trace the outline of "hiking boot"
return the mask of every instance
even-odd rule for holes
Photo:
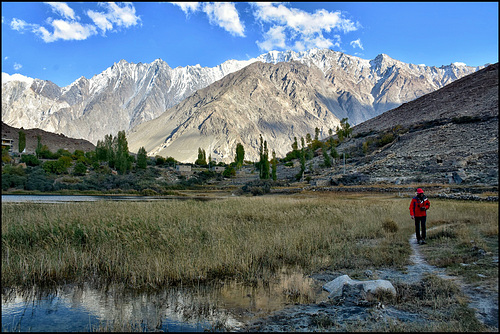
[[[421,244],[427,244],[424,238],[422,241],[421,239]]]
[[[417,240],[417,242],[416,243],[420,245],[422,244],[422,241],[421,240]]]

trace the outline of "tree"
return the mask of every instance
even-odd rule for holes
[[[245,152],[244,149],[243,145],[240,143],[239,142],[236,146],[236,158],[235,156],[236,168],[239,169],[243,165]]]
[[[314,140],[317,141],[319,140],[319,133],[320,131],[318,127],[316,127],[315,130],[315,135]]]
[[[352,130],[349,123],[348,122],[348,118],[343,118],[340,123],[340,128],[338,125],[336,129],[336,130],[338,138],[341,142],[344,138],[347,138],[351,136]]]
[[[147,167],[147,152],[144,147],[142,147],[138,150],[137,157],[137,165],[136,163],[137,168],[144,169],[148,168]]]
[[[322,152],[324,160],[324,166],[328,168],[332,166],[332,163],[330,155],[328,153],[326,146],[322,146]]]
[[[294,137],[294,143],[292,145],[292,149],[293,151],[297,151],[298,149],[297,137]]]
[[[196,161],[195,160],[195,164],[201,166],[205,166],[207,165],[206,158],[206,153],[204,149],[200,148],[198,148],[198,157]]]
[[[262,165],[261,174],[261,179],[269,179],[270,177],[270,171],[269,156],[267,144],[267,141],[264,141],[264,150],[263,154],[261,158],[261,167]]]
[[[115,166],[117,170],[120,174],[125,174],[130,171],[131,167],[131,162],[130,155],[128,149],[128,144],[126,138],[125,131],[119,131],[115,141],[114,139],[115,144],[116,160]]]
[[[39,135],[37,135],[37,146],[35,152],[37,158],[40,158],[40,155],[42,151],[43,145],[42,147],[41,140],[41,136]]]
[[[73,171],[73,175],[80,176],[82,176],[86,174],[87,169],[84,163],[80,162],[77,162],[74,167]]]
[[[272,156],[271,164],[272,170],[272,178],[275,182],[277,179],[277,163],[276,154],[274,150],[273,149]]]
[[[18,145],[19,153],[22,153],[24,150],[26,146],[26,135],[24,131],[22,130],[20,130],[19,133],[19,140]]]
[[[311,135],[308,133],[306,135],[306,143],[309,145],[312,141]]]

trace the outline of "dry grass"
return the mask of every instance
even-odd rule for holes
[[[2,286],[19,286],[48,285],[81,280],[108,283],[119,283],[132,288],[154,288],[182,283],[190,284],[228,278],[239,278],[251,283],[286,266],[298,266],[306,272],[321,270],[359,269],[383,267],[401,267],[407,264],[409,254],[408,237],[414,230],[408,213],[409,200],[387,196],[351,196],[331,194],[312,196],[280,196],[235,198],[207,202],[187,201],[137,202],[107,202],[56,204],[16,204],[2,203]],[[455,221],[461,219],[480,220],[483,229],[492,232],[491,221],[498,219],[498,209],[486,203],[473,203],[477,209],[474,215],[461,203],[445,201],[435,205],[434,201],[429,215],[437,220]]]

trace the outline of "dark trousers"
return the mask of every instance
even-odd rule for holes
[[[414,217],[415,222],[415,226],[416,236],[417,241],[421,240],[425,240],[426,236],[426,216],[422,216],[424,217]]]

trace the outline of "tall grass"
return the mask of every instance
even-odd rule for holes
[[[375,196],[366,197],[325,194],[312,196],[283,196],[234,198],[214,201],[108,202],[53,204],[20,204],[2,203],[2,287],[48,285],[66,282],[91,281],[103,283],[120,283],[132,288],[156,288],[167,285],[189,284],[233,277],[252,282],[285,266],[297,266],[308,272],[324,269],[359,269],[388,266],[399,267],[407,265],[409,256],[408,237],[413,231],[413,222],[409,218],[409,199]],[[498,219],[498,206],[486,203],[474,203],[475,213],[452,201],[441,201],[428,214],[442,220],[475,219],[489,226]],[[391,229],[383,227],[390,220]]]

